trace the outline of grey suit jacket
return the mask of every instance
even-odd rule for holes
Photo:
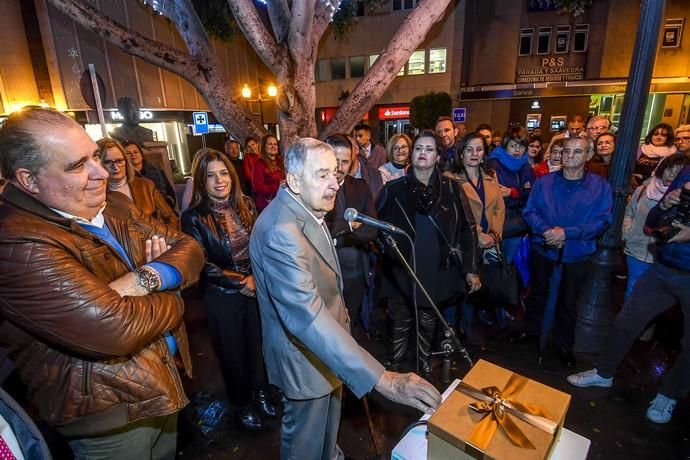
[[[270,382],[282,389],[286,397],[293,399],[310,399],[323,396],[338,388],[343,381],[359,398],[370,391],[383,373],[384,367],[354,341],[349,332],[349,320],[342,295],[342,279],[337,258],[330,239],[311,214],[285,188],[281,188],[276,197],[261,214],[253,229],[250,242],[250,251],[261,314],[264,356]]]

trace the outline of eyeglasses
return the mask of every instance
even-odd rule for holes
[[[690,143],[690,136],[684,136],[682,137],[675,137],[675,141],[677,142],[684,143]]]
[[[112,169],[115,164],[118,168],[122,168],[126,165],[126,160],[121,158],[122,159],[112,160],[103,160],[102,163],[103,166],[109,169]]]

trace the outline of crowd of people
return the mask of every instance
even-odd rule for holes
[[[616,136],[607,117],[570,115],[566,130],[545,142],[538,133],[513,125],[501,135],[485,123],[473,130],[440,116],[433,127],[414,136],[395,134],[383,146],[373,142],[371,129],[366,123],[321,141],[305,137],[281,152],[278,137],[269,133],[260,139],[226,140],[223,153],[207,147],[195,153],[191,174],[179,204],[163,172],[145,162],[141,145],[105,138],[94,143],[75,121],[51,109],[29,108],[11,115],[0,130],[0,173],[7,181],[0,203],[0,346],[12,361],[39,416],[65,437],[78,459],[105,452],[113,458],[174,458],[177,412],[188,403],[177,370],[193,374],[179,291],[196,283],[202,293],[209,336],[218,360],[235,420],[245,429],[262,430],[264,418],[282,415],[281,454],[282,458],[327,458],[343,455],[336,443],[344,382],[358,398],[375,389],[388,398],[429,412],[438,405],[441,396],[425,379],[398,372],[414,369],[430,380],[439,322],[434,306],[450,315],[457,332],[470,343],[480,322],[514,328],[517,337],[542,334],[569,370],[578,366],[573,352],[578,302],[599,237],[613,224],[613,193],[608,181],[614,155],[635,155],[634,190],[628,203],[622,228],[628,272],[624,306],[617,316],[597,368],[568,376],[571,385],[611,387],[616,369],[639,335],[654,333],[654,318],[677,303],[683,310],[686,332],[690,325],[690,125],[653,127],[638,152],[616,152]],[[668,423],[676,404],[690,391],[690,334],[685,334],[677,360],[646,413],[649,421]],[[345,215],[350,208],[403,230],[389,235]],[[386,361],[380,364],[362,346],[369,336],[379,334],[385,336]],[[429,297],[423,296],[390,242],[414,268]],[[271,397],[270,384],[281,390],[283,411]],[[552,274],[561,270],[562,280],[554,298]],[[543,331],[549,308],[553,308],[553,328]],[[516,321],[515,312],[525,306],[524,321]]]

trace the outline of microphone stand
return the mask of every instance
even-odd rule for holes
[[[414,271],[410,266],[398,247],[396,240],[388,232],[383,231],[384,238],[388,246],[392,248],[410,275],[422,292],[428,301],[439,320],[444,330],[444,339],[441,344],[442,348],[442,352],[434,353],[443,355],[443,372],[442,379],[444,383],[450,382],[451,359],[451,354],[456,351],[466,360],[470,367],[473,366],[473,362],[464,346],[460,341],[455,332],[448,324],[440,311],[433,301]]]

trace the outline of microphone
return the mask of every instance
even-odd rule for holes
[[[344,213],[344,219],[350,222],[359,222],[379,229],[385,232],[403,235],[407,234],[401,229],[391,224],[368,216],[360,213],[355,208],[347,208]]]

